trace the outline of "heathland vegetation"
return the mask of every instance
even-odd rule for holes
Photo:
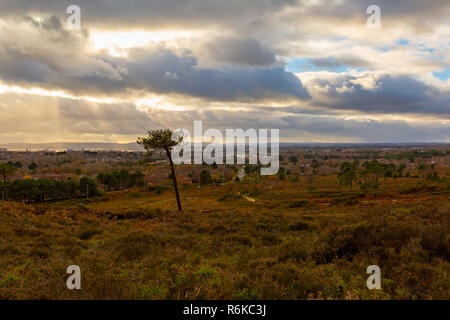
[[[85,175],[91,162],[75,164],[80,170],[72,178],[52,182],[32,177],[12,179],[17,172],[38,170],[46,165],[34,158],[37,168],[30,169],[25,161],[22,168],[0,170],[6,181],[2,189],[11,201],[0,201],[0,298],[19,299],[276,299],[448,299],[450,295],[450,169],[446,161],[447,154],[425,156],[409,153],[396,160],[398,152],[369,158],[353,155],[317,154],[284,152],[282,156],[282,169],[277,176],[259,176],[257,166],[231,167],[218,165],[176,166],[182,212],[177,211],[177,199],[174,195],[173,176],[166,163],[136,160],[135,165],[102,165],[96,174]],[[66,286],[66,267],[74,264],[80,266],[82,274],[82,290],[68,290]],[[381,267],[382,290],[368,290],[366,285],[368,265],[377,265]],[[27,196],[15,197],[23,191]]]

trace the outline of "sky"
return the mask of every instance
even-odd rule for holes
[[[286,142],[445,142],[450,143],[450,1],[446,0],[221,0],[0,0],[0,143],[87,142],[132,142],[152,128],[192,129],[194,120],[202,120],[204,131],[208,128],[271,128],[280,130],[280,140]],[[380,29],[367,28],[368,5],[379,5],[381,12]],[[81,8],[80,29],[73,29],[67,23],[67,7],[75,4]]]

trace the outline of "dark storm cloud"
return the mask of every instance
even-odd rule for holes
[[[387,75],[375,76],[374,81],[374,86],[370,88],[364,87],[361,83],[361,77],[349,75],[341,75],[332,80],[328,79],[315,79],[312,84],[320,89],[321,97],[313,102],[314,104],[323,106],[334,109],[357,110],[372,113],[416,113],[450,115],[450,93],[441,91],[431,86],[405,75]]]
[[[427,123],[398,120],[381,121],[368,117],[367,120],[345,119],[329,114],[313,115],[301,114],[286,114],[285,110],[280,111],[269,109],[256,111],[241,111],[238,118],[233,111],[220,110],[190,111],[183,114],[182,118],[164,113],[158,115],[160,119],[165,118],[170,118],[170,128],[185,128],[187,119],[189,126],[195,120],[203,120],[203,130],[210,128],[217,128],[223,130],[227,128],[279,128],[282,141],[292,139],[296,140],[303,139],[307,141],[318,141],[322,138],[328,141],[340,141],[387,142],[423,142],[448,141],[450,134],[450,126],[437,122]]]
[[[305,15],[338,20],[366,20],[368,16],[360,13],[366,13],[366,9],[371,5],[378,5],[381,10],[382,21],[387,21],[390,23],[399,23],[412,26],[419,29],[432,27],[434,25],[438,25],[447,20],[450,13],[450,2],[447,0],[398,0],[394,1],[390,0],[380,0],[376,1],[368,0],[354,0],[344,1],[337,3],[333,0],[323,0],[307,8]]]
[[[0,37],[0,79],[10,84],[37,85],[50,89],[56,88],[65,89],[61,84],[66,82],[70,79],[80,79],[91,76],[101,79],[108,79],[121,80],[120,71],[100,57],[86,53],[87,34],[83,32],[75,33],[67,31],[57,16],[49,16],[39,21],[27,16],[20,19],[17,26],[13,25],[13,21],[8,21]],[[19,23],[26,21],[25,26]]]
[[[275,54],[262,47],[260,43],[255,39],[241,38],[218,38],[212,40],[202,47],[203,53],[207,58],[220,63],[225,63],[234,65],[253,66],[272,66],[276,61]]]
[[[223,101],[243,99],[259,99],[287,97],[302,99],[308,99],[309,95],[299,79],[291,73],[287,72],[282,68],[254,68],[233,67],[218,69],[208,69],[198,68],[196,59],[190,55],[179,56],[167,49],[162,48],[150,54],[147,50],[135,50],[130,56],[130,61],[126,67],[132,77],[125,79],[134,83],[136,87],[148,87],[160,93],[179,93]]]
[[[351,120],[345,120],[340,118],[328,117],[309,117],[289,116],[282,119],[287,123],[284,132],[285,136],[291,135],[295,138],[296,132],[301,131],[307,133],[312,137],[322,136],[327,137],[334,137],[334,139],[344,141],[383,142],[425,142],[448,141],[450,134],[450,126],[441,124],[418,123],[416,122],[410,123],[406,121],[385,121],[369,120],[365,121]]]
[[[299,0],[229,0],[225,1],[211,0],[126,0],[79,0],[75,2],[67,0],[13,0],[0,0],[0,15],[9,15],[13,14],[22,15],[26,13],[37,13],[65,15],[66,8],[70,5],[77,4],[82,8],[83,21],[91,26],[107,26],[115,28],[138,27],[162,28],[167,27],[204,27],[205,22],[211,25],[227,25],[240,24],[244,21],[248,22],[262,19],[267,16],[287,6],[296,4]]]
[[[391,21],[404,23],[419,27],[427,27],[438,24],[447,19],[450,13],[450,4],[448,0],[379,0],[375,2],[370,0],[353,0],[338,2],[331,0],[323,0],[313,4],[299,0],[191,0],[187,1],[181,0],[79,0],[75,2],[68,0],[0,0],[0,15],[37,13],[65,15],[65,10],[69,5],[76,4],[82,8],[83,20],[91,26],[127,27],[155,27],[159,28],[179,26],[190,27],[203,27],[205,23],[213,25],[223,25],[239,27],[244,26],[256,28],[269,16],[287,7],[294,7],[302,8],[298,18],[305,16],[339,20],[346,19],[350,20],[359,19],[363,20],[367,17],[363,14],[368,6],[375,4],[381,7],[383,17]]]
[[[11,37],[0,37],[0,79],[7,83],[38,86],[49,89],[58,89],[82,95],[90,94],[108,96],[112,94],[121,94],[128,90],[144,90],[156,93],[171,93],[224,101],[243,100],[253,100],[273,98],[286,98],[309,99],[309,94],[297,77],[281,68],[241,67],[229,67],[217,69],[199,67],[197,60],[190,51],[177,52],[162,45],[155,45],[143,48],[129,50],[127,57],[121,58],[113,57],[105,53],[89,54],[85,46],[85,39],[83,35],[64,38],[66,31],[55,16],[41,22],[30,20],[34,33],[23,34],[24,40],[28,36],[30,40],[18,43]],[[273,57],[255,45],[250,44],[250,52],[244,51],[243,55],[236,54],[234,58],[249,63],[256,63],[268,64]],[[260,49],[260,55],[250,60],[251,52],[256,52]],[[32,43],[32,36],[39,36],[39,45]]]
[[[307,89],[297,77],[281,68],[270,65],[273,56],[256,42],[245,44],[243,40],[235,40],[227,38],[217,38],[218,47],[224,60],[232,60],[235,66],[216,68],[200,68],[197,59],[190,51],[175,51],[162,45],[155,45],[143,48],[129,50],[127,57],[122,58],[112,57],[105,52],[88,55],[85,47],[86,33],[67,33],[58,17],[51,16],[39,22],[31,18],[26,18],[34,33],[22,34],[24,41],[18,42],[4,33],[0,39],[0,78],[7,83],[28,86],[38,86],[52,90],[57,89],[83,95],[111,96],[124,94],[130,91],[152,92],[163,94],[178,94],[220,101],[249,101],[271,99],[293,98],[308,100],[310,96]],[[377,79],[376,88],[369,90],[357,82],[358,77],[350,75],[342,75],[332,79],[314,79],[313,86],[319,87],[322,97],[315,95],[311,105],[323,106],[334,109],[358,110],[368,112],[401,113],[449,114],[449,94],[407,76],[385,75]],[[332,59],[314,59],[315,64],[333,65],[333,63],[364,64],[364,62],[351,56],[345,56]],[[250,65],[269,65],[264,67],[255,67]],[[230,50],[222,49],[230,45]]]

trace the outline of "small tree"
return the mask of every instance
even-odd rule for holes
[[[387,164],[383,165],[382,170],[383,170],[384,178],[384,182],[386,183],[387,178],[390,177],[394,177],[395,173],[397,169],[396,165],[391,163],[392,164]]]
[[[130,174],[127,170],[123,169],[121,170],[120,171],[120,186],[122,190],[123,190],[129,186],[131,182],[131,178]]]
[[[369,172],[373,174],[375,174],[376,180],[376,184],[378,184],[378,179],[380,174],[382,170],[382,164],[376,160],[372,160],[369,164]]]
[[[370,172],[370,163],[367,161],[365,161],[359,170],[359,173],[360,177],[364,179],[364,185],[367,185],[367,177]]]
[[[284,181],[286,177],[285,169],[284,167],[280,167],[278,173],[278,177],[280,181]]]
[[[209,171],[207,170],[203,170],[200,175],[200,184],[201,186],[205,186],[210,184],[212,183],[212,179]]]
[[[80,193],[85,195],[87,199],[89,196],[93,196],[92,197],[100,195],[97,184],[95,180],[88,177],[82,177],[79,182],[79,189]]]
[[[406,170],[406,165],[404,164],[400,164],[398,168],[397,167],[396,175],[399,177],[403,177],[404,173],[405,168]]]
[[[148,131],[148,137],[144,138],[138,137],[137,142],[138,144],[143,145],[146,151],[150,153],[156,151],[156,152],[165,151],[169,161],[171,169],[171,174],[173,182],[179,212],[182,211],[181,201],[180,200],[177,182],[174,165],[172,159],[172,148],[183,141],[181,135],[178,140],[172,140],[172,131],[168,129],[160,129],[158,130],[152,130]]]
[[[356,176],[356,163],[352,164],[348,162],[345,162],[341,164],[339,173],[338,174],[339,181],[339,185],[349,185],[350,191],[352,190],[353,179],[354,180]]]
[[[14,166],[7,163],[4,163],[0,164],[0,175],[2,176],[3,180],[3,194],[2,198],[3,200],[7,199],[7,191],[6,178],[14,173],[17,169],[18,168]]]
[[[137,171],[131,175],[131,178],[133,186],[136,186],[141,187],[145,186],[145,177],[141,170],[140,172],[140,170]]]
[[[32,162],[32,163],[28,165],[28,169],[32,171],[33,171],[38,167],[36,163]]]
[[[12,165],[19,169],[23,167],[23,164],[19,161],[16,162]]]
[[[418,168],[419,172],[422,176],[423,177],[425,177],[425,173],[424,173],[427,168],[426,164],[422,163],[421,163]]]
[[[313,173],[316,174],[317,174],[317,169],[321,166],[321,162],[320,164],[316,159],[313,159],[311,165],[311,166],[313,169]]]

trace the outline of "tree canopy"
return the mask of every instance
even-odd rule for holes
[[[174,165],[172,159],[172,148],[183,141],[183,136],[178,137],[175,141],[172,138],[173,132],[169,129],[158,129],[148,131],[148,136],[144,138],[138,137],[137,143],[141,145],[150,153],[156,151],[158,152],[165,151],[170,164],[171,172],[171,178],[172,178],[177,202],[178,210],[182,211],[181,201],[180,200],[177,181]]]

